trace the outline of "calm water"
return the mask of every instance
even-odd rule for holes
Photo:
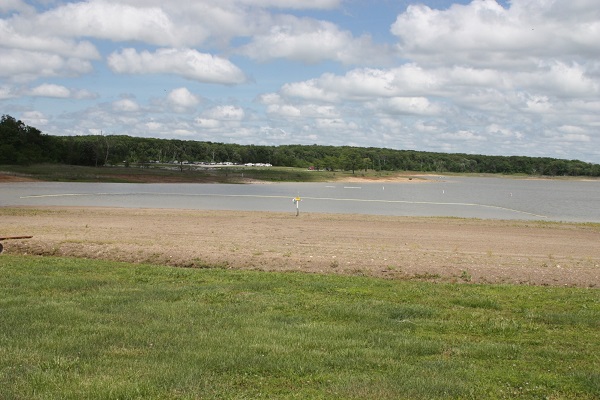
[[[430,178],[427,183],[299,183],[236,185],[208,184],[101,184],[79,183],[20,183],[0,185],[0,206],[15,206],[19,205],[36,206],[54,205],[67,206],[94,206],[148,208],[167,208],[295,212],[294,197],[299,196],[302,200],[299,204],[300,212],[345,213],[409,216],[438,216],[469,217],[489,219],[514,219],[587,222],[600,222],[600,180],[586,181],[564,180],[530,180],[495,178],[452,177]]]

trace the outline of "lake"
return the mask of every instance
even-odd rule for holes
[[[300,197],[299,213],[315,212],[322,213],[345,213],[402,216],[438,216],[471,218],[537,220],[581,222],[600,222],[600,180],[522,179],[487,177],[427,177],[424,183],[414,181],[406,183],[295,183],[257,184],[121,184],[99,183],[14,183],[0,184],[0,206],[89,206],[145,208],[162,208],[295,212],[296,208],[292,198]]]

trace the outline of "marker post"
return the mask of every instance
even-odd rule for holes
[[[298,196],[293,199],[293,203],[295,203],[296,207],[296,216],[299,216],[299,204],[301,200],[302,199]]]

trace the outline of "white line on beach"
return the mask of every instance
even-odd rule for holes
[[[20,199],[37,198],[42,198],[61,197],[82,196],[89,196],[104,195],[100,193],[65,193],[61,194],[36,195],[21,196]]]
[[[406,200],[392,200],[370,199],[337,198],[325,197],[302,197],[303,200],[334,201],[354,202],[400,204],[444,205],[453,206],[478,207],[495,209],[528,215],[540,218],[549,218],[546,216],[519,210],[498,206],[474,203],[447,202],[412,201]],[[244,198],[275,198],[288,199],[295,196],[271,195],[256,195],[234,194],[210,194],[170,193],[138,192],[136,193],[71,193],[59,194],[37,195],[22,196],[21,199],[32,198],[65,197],[76,196],[120,196],[143,195],[174,196],[205,197],[221,197]]]
[[[418,201],[398,200],[389,200],[367,199],[355,199],[333,198],[320,198],[304,197],[304,199],[309,200],[318,200],[341,201],[367,202],[390,203],[416,204],[431,205],[445,205],[466,206],[477,207],[490,208],[508,211],[518,213],[529,215],[542,218],[547,218],[547,216],[537,214],[519,210],[498,206],[481,204],[475,203],[467,203],[439,202]]]

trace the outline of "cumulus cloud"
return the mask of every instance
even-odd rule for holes
[[[63,98],[69,98],[71,95],[71,91],[67,88],[63,86],[59,85],[51,84],[43,84],[31,89],[29,93],[32,96],[46,97]]]
[[[340,100],[339,94],[333,91],[327,91],[324,87],[320,87],[317,80],[313,79],[305,82],[287,83],[280,89],[283,96],[290,97],[294,97],[312,101],[331,102],[336,102]]]
[[[122,99],[112,103],[112,107],[114,111],[119,112],[133,113],[136,112],[140,111],[141,108],[137,102],[131,99]]]
[[[455,4],[446,10],[436,10],[423,5],[409,6],[392,26],[392,31],[399,39],[398,47],[402,56],[413,60],[392,68],[354,68],[342,74],[325,73],[317,78],[282,85],[278,92],[262,99],[270,114],[297,119],[308,104],[329,102],[344,105],[338,119],[331,119],[332,126],[342,126],[341,121],[350,122],[356,114],[371,121],[369,125],[390,143],[419,144],[442,151],[477,152],[477,148],[489,147],[494,154],[532,153],[536,150],[529,144],[552,136],[564,143],[591,140],[600,119],[589,112],[596,109],[600,75],[597,61],[589,57],[599,45],[588,43],[573,34],[567,35],[571,44],[577,42],[577,57],[572,57],[573,49],[566,50],[563,38],[547,46],[557,33],[545,36],[544,32],[569,28],[557,15],[575,15],[578,7],[591,13],[582,21],[599,21],[599,13],[591,9],[589,1],[584,0],[561,12],[555,9],[560,2],[552,2],[551,16],[544,15],[551,4],[544,0],[535,1],[515,0],[506,9],[493,1],[476,0],[466,5]],[[577,120],[579,125],[571,125],[568,133],[562,127],[565,120]],[[595,22],[582,29],[589,35],[600,23]],[[402,123],[391,120],[391,116],[404,119]],[[409,134],[420,131],[422,136]],[[539,28],[531,28],[535,21]]]
[[[167,96],[167,100],[174,110],[178,112],[184,112],[192,110],[200,103],[200,99],[195,95],[190,92],[187,88],[178,88],[171,91]]]
[[[194,47],[209,41],[223,45],[236,36],[250,36],[273,25],[273,19],[269,10],[331,9],[340,6],[340,0],[308,0],[302,1],[256,0],[209,0],[198,2],[175,0],[168,3],[169,7],[165,7],[164,1],[156,0],[124,0],[119,2],[108,0],[90,0],[61,4],[32,18],[23,19],[18,23],[30,31],[59,33],[63,37],[91,37],[119,42],[126,41],[134,41],[164,47]]]
[[[341,0],[240,0],[239,2],[246,5],[262,7],[265,8],[270,7],[274,8],[291,9],[333,9],[339,7],[341,3]]]
[[[231,105],[221,105],[223,106],[218,106],[208,109],[203,112],[201,117],[195,119],[196,125],[206,130],[212,130],[224,128],[229,129],[233,128],[242,129],[241,126],[242,121],[246,118],[246,113],[243,108]]]
[[[161,9],[173,24],[175,29],[168,29],[163,39],[172,38],[168,43],[153,41],[152,43],[158,45],[176,47],[194,46],[208,42],[217,43],[221,45],[225,44],[234,37],[251,37],[258,33],[266,31],[277,24],[278,12],[289,10],[325,10],[337,8],[341,5],[341,0],[207,0],[200,2],[192,2],[185,0],[174,0],[169,3],[170,7],[165,9],[163,0],[124,0],[123,2],[135,7],[153,7]]]
[[[355,122],[349,121],[339,118],[324,118],[322,119],[317,119],[316,124],[317,128],[325,130],[346,131],[355,131],[360,127]]]
[[[0,100],[4,100],[11,99],[16,97],[20,94],[17,93],[13,87],[7,85],[3,85],[1,86],[0,87]]]
[[[483,141],[487,139],[484,136],[468,130],[460,130],[455,132],[447,132],[439,135],[438,138],[443,139],[447,139],[453,141],[457,140],[464,141],[472,141],[474,140]]]
[[[598,20],[600,13],[596,0],[582,0],[575,2],[564,2],[552,0],[513,0],[508,8],[504,8],[495,1],[481,0],[474,0],[467,5],[454,4],[447,10],[437,10],[424,5],[410,5],[404,13],[398,16],[390,31],[399,38],[398,48],[403,56],[407,56],[422,63],[445,64],[452,62],[482,67],[507,68],[528,64],[534,69],[539,57],[548,57],[559,59],[570,58],[574,55],[590,58],[597,57],[600,51],[600,43],[592,38],[597,37],[600,31]],[[573,17],[577,22],[574,26]]]
[[[351,32],[340,30],[338,26],[330,22],[311,19],[302,19],[288,16],[281,19],[266,32],[255,35],[251,43],[241,48],[239,52],[251,58],[261,61],[283,58],[310,64],[328,60],[338,61],[344,64],[364,64],[368,59],[369,64],[385,63],[389,61],[389,51],[386,46],[375,44],[367,34],[355,39]]]
[[[295,105],[289,104],[270,104],[267,109],[268,113],[274,116],[290,118],[320,118],[331,119],[341,117],[339,112],[334,106],[326,106],[314,104]]]
[[[160,49],[153,53],[146,51],[139,52],[135,49],[129,48],[111,54],[108,58],[108,64],[113,72],[123,74],[176,74],[188,79],[206,83],[233,84],[243,83],[246,79],[242,71],[236,66],[226,59],[199,52],[192,49]]]
[[[23,32],[19,30],[19,26],[0,19],[0,39],[3,47],[6,48],[18,49],[26,51],[39,52],[89,60],[96,60],[100,58],[100,54],[94,45],[88,41],[77,41],[54,36],[40,35],[39,32]]]
[[[25,13],[29,14],[34,12],[35,10],[33,7],[21,0],[3,0],[0,4],[0,13],[5,13],[16,12]]]
[[[185,30],[177,29],[170,17],[163,9],[156,7],[131,6],[126,4],[103,0],[92,0],[84,2],[67,3],[41,14],[35,19],[29,22],[31,29],[52,32],[60,32],[61,36],[82,37],[92,37],[118,41],[136,40],[157,45],[171,45],[179,43],[182,39],[177,36],[185,34]]]
[[[154,121],[150,121],[143,124],[143,126],[147,129],[154,132],[161,132],[164,128],[164,124]]]
[[[28,125],[38,127],[36,128],[40,129],[44,127],[49,123],[48,117],[43,113],[39,111],[25,111],[22,116],[22,121]]]
[[[218,106],[210,109],[204,112],[203,115],[209,118],[217,120],[226,121],[240,121],[244,119],[245,113],[242,108],[230,105],[225,105],[223,106]]]
[[[54,35],[45,35],[36,30],[30,31],[27,27],[27,23],[20,24],[27,19],[20,17],[5,19],[0,19],[0,57],[2,61],[0,65],[0,77],[6,77],[13,81],[30,81],[45,77],[64,76],[73,77],[88,73],[93,69],[91,61],[100,59],[100,55],[95,46],[88,41],[80,41],[58,37]]]
[[[412,64],[407,64],[400,67],[388,69],[365,68],[353,69],[342,75],[327,73],[318,78],[306,81],[286,84],[280,90],[281,95],[303,99],[333,102],[344,100],[361,101],[383,97],[414,96],[436,93],[446,81],[445,77],[440,78],[436,71],[429,71]]]
[[[442,108],[438,105],[430,102],[426,97],[393,97],[389,99],[380,99],[366,104],[366,107],[381,112],[392,115],[438,115],[442,112]]]
[[[66,58],[56,54],[8,49],[0,48],[0,57],[3,61],[0,64],[0,78],[7,78],[12,81],[20,82],[33,80],[42,77],[48,77],[65,76],[70,77],[79,76],[93,70],[92,64],[88,61],[74,58]]]
[[[97,97],[97,94],[96,94],[84,89],[70,89],[64,86],[60,85],[44,83],[35,87],[22,91],[21,94],[34,97],[44,97],[62,99],[72,98],[73,99],[93,99]]]

